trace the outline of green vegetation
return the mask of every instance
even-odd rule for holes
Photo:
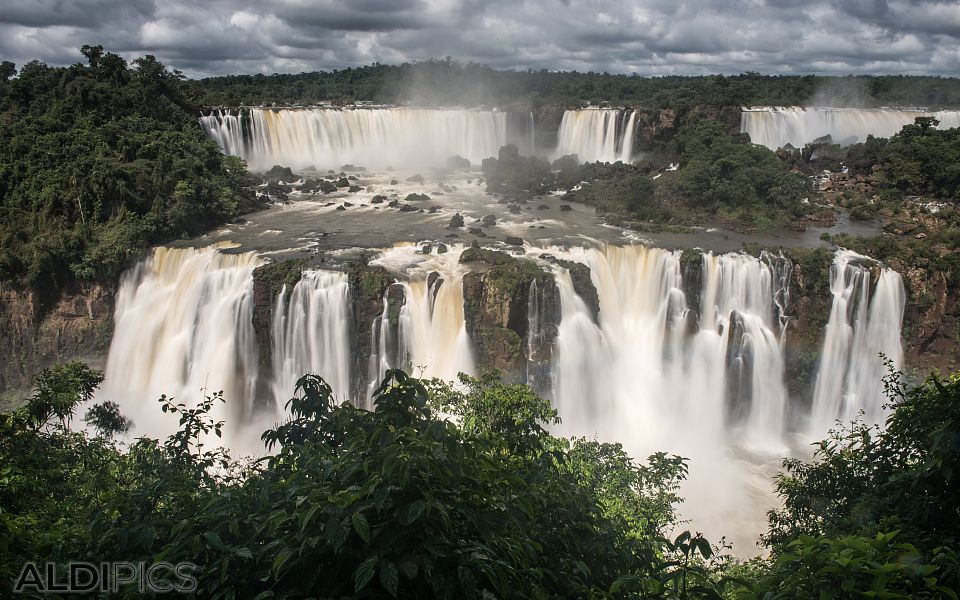
[[[121,270],[153,244],[193,235],[254,207],[253,193],[243,189],[248,182],[244,163],[237,158],[224,156],[213,142],[206,140],[196,121],[193,105],[184,96],[182,74],[167,69],[148,54],[130,64],[99,46],[83,46],[86,63],[57,69],[36,61],[25,64],[14,78],[12,68],[4,68],[0,89],[0,278],[52,294],[75,281],[114,281]]]
[[[828,91],[840,101],[861,103],[866,106],[960,106],[960,80],[936,77],[890,76],[873,77],[769,76],[752,73],[734,75],[644,77],[637,75],[539,71],[499,71],[477,64],[462,64],[449,59],[394,66],[377,64],[328,72],[262,75],[234,75],[210,78],[190,83],[192,99],[210,105],[310,104],[320,102],[355,102],[404,103],[462,105],[494,104],[521,107],[609,102],[642,106],[651,109],[668,108],[682,111],[699,106],[738,107],[745,105],[799,105],[815,101],[818,92]]]
[[[412,379],[400,371],[390,371],[377,392],[372,412],[333,401],[331,389],[315,375],[302,378],[288,406],[291,418],[262,435],[269,454],[255,463],[239,462],[202,442],[223,429],[208,413],[223,398],[215,393],[193,409],[161,397],[161,408],[180,418],[180,429],[164,441],[140,439],[121,447],[110,436],[130,426],[111,405],[96,405],[86,418],[100,433],[94,437],[68,427],[78,403],[88,400],[101,376],[76,362],[43,372],[28,406],[0,417],[0,578],[9,586],[26,560],[157,561],[195,563],[199,597],[537,598],[956,598],[960,567],[955,550],[960,520],[960,375],[907,390],[893,377],[888,382],[894,410],[884,431],[855,424],[821,443],[811,463],[788,459],[777,486],[785,505],[771,513],[770,558],[741,563],[720,555],[701,535],[664,536],[675,525],[676,484],[687,474],[684,459],[657,453],[638,465],[617,444],[554,437],[545,429],[557,420],[556,412],[527,386],[502,384],[496,376],[462,377],[460,388]],[[137,597],[135,587],[120,596]]]
[[[562,198],[594,206],[611,220],[637,220],[657,223],[696,224],[712,221],[754,228],[783,227],[812,212],[811,205],[802,201],[815,195],[809,177],[794,172],[770,150],[750,143],[746,135],[730,133],[728,126],[714,119],[695,115],[683,121],[673,138],[662,144],[658,154],[679,161],[678,171],[659,170],[659,177],[649,162],[636,165],[596,163],[578,164],[575,156],[560,157],[550,166],[540,157],[521,157],[514,145],[502,147],[498,158],[483,160],[487,192],[522,201],[555,190],[568,190]]]
[[[731,135],[725,125],[712,119],[698,118],[692,120],[680,129],[674,139],[680,159],[678,187],[688,204],[737,222],[761,226],[767,221],[782,224],[807,214],[810,208],[801,201],[814,195],[809,178],[789,171],[769,150],[750,143],[747,136],[739,134]]]

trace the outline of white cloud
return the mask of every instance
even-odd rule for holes
[[[447,56],[501,68],[568,69],[655,74],[758,71],[776,73],[841,73],[894,72],[956,74],[960,60],[960,3],[916,0],[864,0],[795,2],[791,0],[343,0],[211,0],[202,4],[184,0],[4,0],[0,16],[0,57],[21,64],[35,57],[53,64],[77,62],[82,44],[98,43],[129,58],[148,53],[192,76],[226,73],[283,72],[358,66],[376,61],[391,63]]]

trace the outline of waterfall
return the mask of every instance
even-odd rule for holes
[[[904,125],[912,124],[917,116],[932,116],[940,121],[939,129],[960,127],[960,111],[925,112],[913,110],[834,108],[819,107],[756,107],[743,110],[741,114],[741,132],[749,134],[752,142],[776,150],[789,144],[799,149],[819,138],[830,135],[834,143],[846,145],[864,141],[868,135],[887,138],[899,132]]]
[[[442,165],[451,155],[460,155],[476,163],[487,157],[497,156],[500,146],[515,143],[523,154],[533,153],[533,118],[531,113],[516,113],[486,110],[399,108],[344,108],[276,109],[250,108],[238,115],[224,110],[200,117],[201,126],[208,136],[219,144],[225,153],[243,157],[253,170],[264,171],[277,164],[299,169],[310,167],[338,169],[346,163],[374,167],[421,167]]]
[[[458,262],[463,246],[453,246],[444,254],[422,254],[421,247],[406,245],[393,248],[371,263],[382,266],[399,275],[404,294],[403,304],[399,312],[399,341],[400,356],[397,366],[422,377],[456,381],[459,373],[473,374],[475,370],[472,350],[464,319],[463,276],[468,270]]]
[[[278,295],[272,328],[273,339],[272,362],[274,370],[273,395],[278,407],[282,409],[286,401],[294,392],[296,381],[305,374],[319,374],[330,385],[337,400],[350,400],[350,378],[351,346],[349,338],[350,296],[346,273],[307,270],[287,298],[286,288]]]
[[[568,110],[564,112],[558,133],[558,145],[553,157],[576,154],[581,162],[631,162],[633,155],[633,149],[636,126],[636,112],[619,109],[605,109],[589,108],[578,110]]]
[[[226,244],[199,249],[156,248],[150,256],[124,276],[119,287],[115,312],[115,329],[109,352],[101,396],[120,403],[122,411],[133,419],[141,432],[164,436],[176,428],[176,419],[161,419],[156,399],[165,394],[194,407],[204,394],[222,391],[227,404],[215,406],[213,418],[226,421],[227,438],[251,419],[256,377],[257,353],[252,324],[252,272],[259,262],[254,252],[230,253]]]
[[[868,423],[878,423],[883,415],[883,377],[886,373],[881,354],[891,360],[897,369],[902,364],[901,327],[905,302],[905,292],[900,274],[888,269],[880,269],[877,283],[871,294],[871,267],[876,265],[873,260],[848,250],[839,250],[836,255],[830,273],[830,286],[833,297],[830,318],[826,328],[815,387],[810,427],[811,433],[816,436],[824,434],[838,420],[849,422],[862,410]]]
[[[560,415],[582,435],[623,427],[625,439],[641,435],[656,438],[672,430],[668,423],[681,429],[696,421],[711,429],[703,433],[716,437],[730,429],[749,443],[772,449],[782,448],[786,424],[787,393],[784,384],[781,310],[785,265],[778,269],[771,261],[738,254],[703,254],[699,327],[683,292],[679,253],[641,246],[567,251],[567,257],[589,265],[600,300],[600,324],[594,325],[582,300],[573,293],[568,274],[561,269],[557,274],[562,316],[557,340],[553,387]]]

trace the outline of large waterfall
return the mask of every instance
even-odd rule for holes
[[[653,446],[667,447],[675,433],[696,423],[703,427],[701,433],[715,438],[730,430],[747,443],[774,450],[782,448],[787,426],[780,311],[775,301],[782,296],[778,287],[786,280],[789,262],[737,254],[702,256],[702,285],[692,300],[700,309],[687,305],[681,270],[680,253],[642,246],[608,247],[601,249],[573,249],[564,255],[590,266],[600,301],[599,324],[591,323],[583,301],[574,294],[564,275],[558,279],[562,308],[553,386],[556,403],[571,432],[589,435],[600,433],[619,439],[644,439]]]
[[[218,142],[224,152],[244,158],[252,169],[262,171],[278,164],[301,170],[311,166],[323,169],[338,169],[345,164],[379,167],[418,167],[442,165],[451,155],[460,155],[474,162],[497,155],[500,146],[514,143],[525,155],[533,152],[533,114],[485,110],[405,108],[329,108],[283,109],[249,108],[239,113],[220,111],[200,118],[201,125],[209,137]]]
[[[960,126],[960,111],[923,112],[914,110],[835,108],[820,107],[756,107],[743,110],[741,116],[741,132],[749,134],[752,142],[776,150],[789,144],[797,148],[801,148],[819,138],[829,135],[834,143],[845,145],[864,141],[869,134],[875,137],[890,137],[899,132],[903,126],[914,122],[915,118],[922,116],[932,116],[940,121],[939,128],[954,128]]]
[[[831,272],[832,306],[811,408],[789,397],[785,383],[785,349],[793,264],[780,255],[684,253],[639,245],[527,248],[523,257],[553,271],[555,285],[529,288],[528,353],[550,336],[552,347],[535,358],[545,362],[550,394],[563,420],[557,432],[621,442],[637,459],[659,450],[689,457],[691,472],[682,513],[702,527],[720,523],[734,524],[739,548],[748,548],[763,524],[756,517],[773,504],[770,477],[797,435],[819,439],[836,418],[848,420],[862,410],[871,422],[882,418],[882,352],[899,366],[904,290],[899,275],[854,252],[838,251]],[[412,244],[386,250],[370,264],[386,268],[397,280],[388,286],[367,338],[368,363],[355,362],[361,345],[354,327],[356,301],[345,273],[306,269],[298,283],[271,298],[270,361],[259,355],[253,324],[253,269],[262,261],[253,253],[238,253],[224,246],[195,249],[160,249],[125,276],[118,296],[115,333],[108,362],[103,395],[119,401],[144,434],[162,435],[177,425],[159,418],[155,399],[165,392],[190,405],[206,393],[222,390],[227,401],[215,416],[227,422],[227,443],[237,448],[256,448],[256,429],[279,417],[298,377],[310,371],[324,376],[339,399],[364,404],[386,368],[401,367],[419,376],[454,380],[459,372],[475,373],[477,367],[465,320],[463,279],[471,267],[458,262],[463,246],[452,245],[440,254]],[[567,263],[557,258],[588,265],[600,311],[573,280]],[[272,373],[257,372],[263,363],[271,365]]]
[[[259,262],[254,252],[232,253],[223,245],[199,250],[160,248],[123,278],[118,292],[115,313],[115,329],[106,366],[103,395],[118,402],[145,434],[162,435],[174,430],[177,422],[158,419],[160,412],[156,401],[163,393],[191,406],[204,394],[222,391],[228,402],[215,408],[215,416],[227,422],[227,441],[252,418],[257,358],[252,321],[252,272]]]
[[[831,269],[830,284],[833,297],[830,319],[826,328],[818,375],[814,392],[811,428],[814,435],[824,434],[837,420],[847,423],[863,411],[865,420],[870,423],[880,422],[882,416],[883,378],[887,373],[881,354],[891,361],[898,370],[902,364],[901,325],[904,311],[905,293],[900,275],[892,270],[879,268],[871,259],[850,251],[838,251]],[[880,272],[875,289],[871,290],[871,267]]]
[[[627,110],[587,108],[578,110],[568,110],[564,112],[558,134],[558,145],[553,157],[576,154],[581,162],[620,162],[628,163],[632,161],[636,126],[636,112]]]
[[[350,400],[350,378],[351,346],[349,340],[349,323],[350,309],[347,277],[344,273],[321,271],[303,271],[302,277],[289,294],[285,287],[278,296],[274,310],[272,329],[273,398],[279,409],[293,391],[297,380],[306,373],[321,374],[332,389],[338,400]]]

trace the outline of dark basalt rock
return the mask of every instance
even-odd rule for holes
[[[752,348],[744,339],[745,327],[742,315],[736,311],[730,313],[729,324],[728,341],[725,364],[727,372],[726,409],[727,424],[734,425],[742,423],[749,415],[751,407],[751,384],[754,361],[752,353]]]
[[[351,184],[350,183],[348,179],[344,177],[341,177],[341,178],[337,180],[336,185],[339,188],[345,188],[343,187],[349,188]]]
[[[402,212],[414,212],[418,211],[418,209],[408,204],[404,204],[399,207],[399,211]]]
[[[361,191],[364,189],[360,186],[356,185],[351,185],[348,190],[351,193],[356,193]]]
[[[399,200],[393,199],[395,200],[391,200],[388,204],[389,207],[395,207],[399,206],[400,203]]]
[[[429,201],[432,199],[428,195],[424,194],[416,193],[411,193],[406,196],[405,201],[409,202],[414,201]]]
[[[439,243],[437,247],[437,253],[439,254],[443,254],[447,252],[448,251],[448,247],[443,243]]]
[[[487,227],[496,225],[496,217],[493,215],[487,215],[482,218],[481,222],[483,226]]]
[[[567,204],[563,204],[559,207],[561,212],[572,211],[572,206],[571,206]]]
[[[379,204],[387,201],[387,197],[382,195],[375,195],[371,200],[371,204]]]
[[[252,322],[255,340],[258,352],[258,376],[255,391],[255,410],[272,410],[272,392],[270,388],[273,373],[272,356],[272,325],[277,296],[285,286],[290,291],[300,280],[307,261],[302,259],[293,259],[268,263],[257,268],[253,271],[253,293]]]
[[[552,277],[531,261],[515,258],[505,253],[477,247],[465,249],[460,258],[460,263],[475,263],[479,269],[466,274],[463,279],[464,311],[466,328],[475,347],[478,364],[482,369],[502,369],[510,381],[527,381],[527,337],[529,329],[529,310],[531,285],[536,281],[536,287],[546,288],[553,285]]]
[[[263,176],[266,181],[275,183],[279,181],[290,182],[295,181],[297,178],[289,167],[285,167],[280,165],[275,165],[265,172]]]
[[[338,211],[345,211],[346,209],[347,208],[343,205],[340,205],[336,207],[337,212]]]
[[[458,155],[447,158],[446,165],[448,169],[468,169],[472,166],[469,160]]]
[[[318,190],[325,194],[336,192],[338,188],[333,182],[326,180],[321,180],[318,185]]]
[[[374,327],[378,325],[384,309],[383,300],[388,291],[395,283],[395,277],[382,267],[368,265],[365,260],[351,262],[347,269],[351,296],[352,320],[352,336],[356,343],[355,359],[352,368],[354,397],[363,397],[367,385],[375,374],[369,373],[369,362],[373,351]],[[402,286],[398,293],[403,297]],[[395,309],[388,302],[389,310]]]
[[[513,236],[508,236],[503,240],[507,245],[516,246],[523,246],[523,239],[519,237]]]
[[[451,217],[448,227],[453,228],[460,228],[464,226],[464,218],[460,213],[456,213],[455,215]]]

